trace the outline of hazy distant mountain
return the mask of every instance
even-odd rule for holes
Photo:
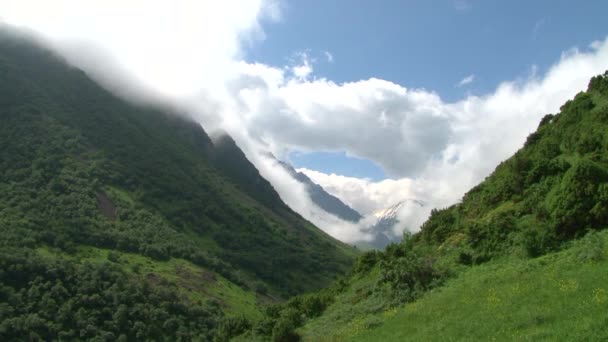
[[[401,235],[396,235],[393,230],[394,226],[400,223],[398,216],[398,212],[405,206],[412,205],[421,207],[425,207],[425,203],[419,200],[413,199],[408,199],[399,202],[390,207],[376,211],[373,215],[377,218],[376,223],[363,231],[370,233],[374,236],[374,240],[367,242],[363,242],[356,244],[361,248],[367,249],[368,248],[382,249],[392,242],[397,242],[401,241],[402,237]]]
[[[400,223],[397,216],[399,211],[405,206],[411,205],[424,207],[425,203],[419,200],[413,199],[406,199],[389,207],[376,211],[373,215],[375,219],[374,223],[368,227],[362,229],[363,232],[371,234],[374,238],[370,241],[362,241],[354,243],[358,248],[365,249],[382,249],[391,243],[401,241],[402,237],[400,234],[395,234],[393,230],[394,226]],[[352,222],[359,222],[363,216],[358,212],[344,203],[338,198],[328,193],[319,185],[315,183],[307,176],[304,173],[296,171],[292,166],[284,162],[278,161],[294,178],[305,185],[312,201],[325,211],[342,219]]]
[[[307,176],[303,173],[296,171],[292,166],[285,162],[279,161],[279,162],[295,179],[304,184],[313,202],[322,209],[331,214],[347,221],[353,222],[357,222],[362,218],[361,214],[344,203],[338,198],[328,193],[319,185],[315,183]]]

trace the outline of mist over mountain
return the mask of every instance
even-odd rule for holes
[[[292,177],[293,177],[301,183],[305,185],[311,200],[318,206],[325,211],[343,220],[355,223],[359,221],[362,217],[358,212],[342,202],[340,199],[328,193],[319,185],[315,183],[307,176],[304,173],[296,171],[291,165],[285,162],[279,161],[280,165],[284,167]]]
[[[374,221],[362,230],[373,237],[368,241],[362,241],[357,244],[358,247],[365,249],[373,248],[374,249],[383,249],[388,245],[392,243],[399,243],[403,239],[403,235],[396,232],[407,232],[412,230],[412,227],[403,227],[407,224],[399,219],[401,211],[412,210],[418,210],[426,205],[423,201],[412,199],[407,199],[397,203],[390,207],[376,211],[372,215]]]

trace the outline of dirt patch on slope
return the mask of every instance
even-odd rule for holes
[[[159,285],[162,282],[162,278],[158,275],[153,273],[149,273],[145,275],[146,279],[151,285],[155,286]]]
[[[97,204],[99,209],[105,217],[111,220],[115,220],[117,217],[116,208],[115,206],[107,196],[106,194],[102,192],[98,192],[97,195]]]
[[[179,278],[179,285],[189,290],[194,291],[201,291],[205,292],[206,287],[217,282],[216,276],[212,272],[204,271],[198,272],[194,272],[182,266],[176,266],[175,269],[176,274]]]

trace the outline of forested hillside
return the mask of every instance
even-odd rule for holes
[[[308,340],[397,340],[492,339],[500,331],[502,338],[555,338],[568,335],[577,340],[607,338],[608,306],[606,261],[606,235],[597,232],[608,227],[608,72],[591,80],[588,89],[563,105],[560,113],[546,115],[518,152],[498,166],[492,174],[466,194],[460,203],[444,209],[435,209],[419,233],[405,236],[401,243],[390,245],[382,252],[367,252],[359,258],[350,276],[317,293],[295,298],[267,313],[268,330],[261,334],[255,330],[246,338],[269,335],[295,339],[302,335]],[[502,315],[492,321],[480,322],[479,312],[485,315]],[[435,309],[414,315],[411,311],[432,304]],[[510,300],[520,303],[520,307],[506,306]],[[469,287],[475,288],[476,293],[469,293]],[[516,293],[506,293],[518,286]],[[561,306],[554,301],[563,301]]]
[[[219,323],[224,313],[242,313],[250,319],[260,314],[256,305],[324,286],[351,267],[355,251],[330,237],[289,209],[235,145],[228,148],[214,146],[200,125],[175,115],[129,104],[96,85],[82,71],[68,67],[61,59],[30,42],[0,32],[0,215],[0,265],[0,340],[11,340],[17,336],[39,339],[107,337],[127,339],[209,337],[223,330]]]

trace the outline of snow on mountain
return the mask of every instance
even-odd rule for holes
[[[390,207],[379,210],[372,214],[376,219],[374,224],[363,230],[369,233],[375,238],[371,241],[365,242],[358,244],[360,247],[381,249],[393,242],[398,242],[402,239],[402,235],[395,234],[395,226],[400,224],[399,218],[399,212],[407,206],[414,206],[425,207],[425,202],[415,199],[405,199]]]

